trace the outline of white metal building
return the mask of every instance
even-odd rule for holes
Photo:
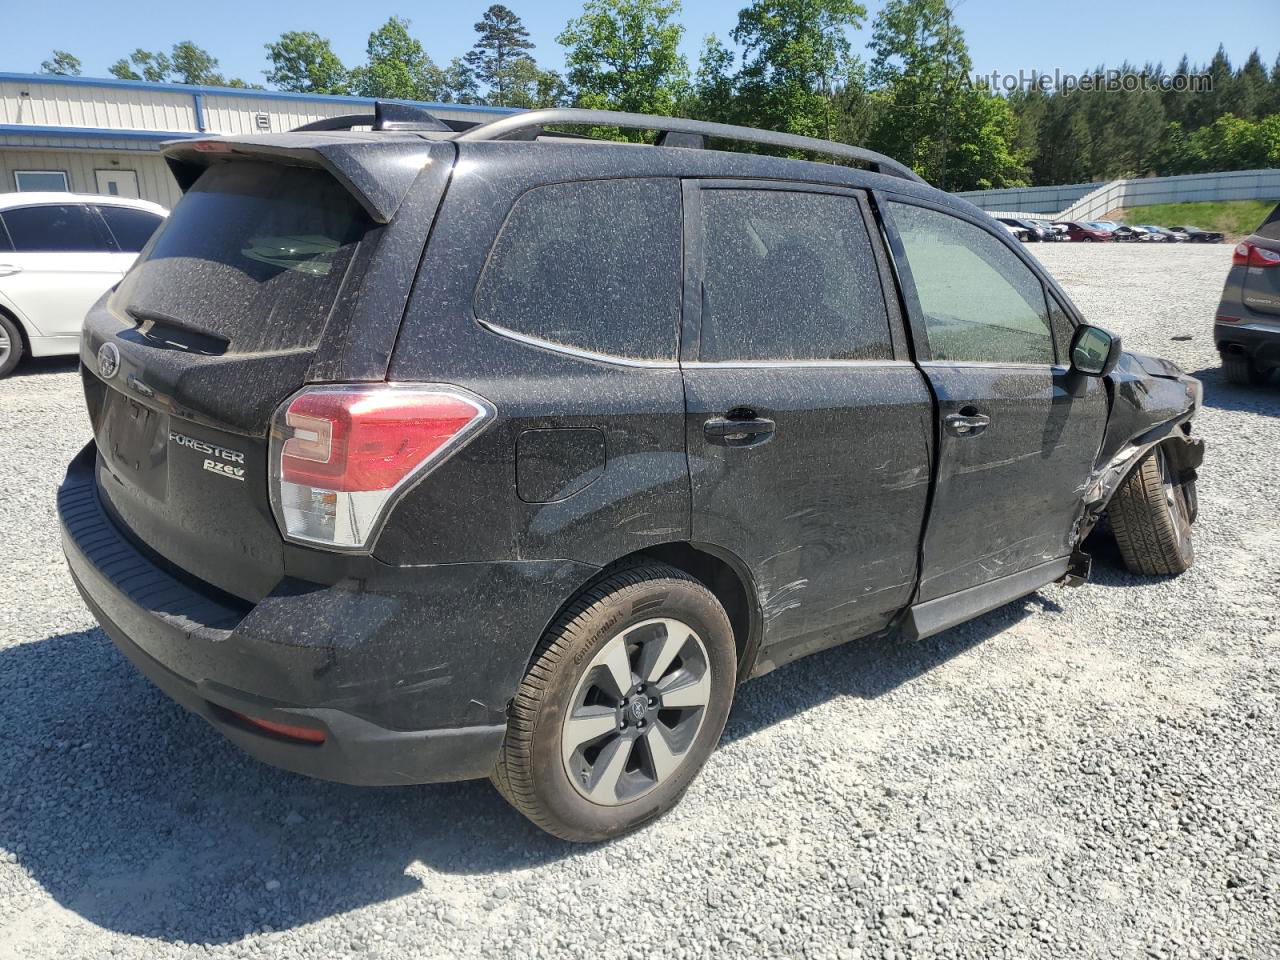
[[[315,120],[371,111],[372,99],[107,79],[0,73],[0,192],[66,190],[71,192],[139,197],[171,208],[181,195],[157,149],[166,140],[210,134],[282,132]],[[435,114],[453,119],[484,121],[512,110],[471,104],[420,104]]]

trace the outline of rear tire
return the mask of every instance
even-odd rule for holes
[[[0,378],[7,377],[16,367],[24,354],[24,342],[17,326],[6,314],[0,312]]]
[[[1258,386],[1266,384],[1270,378],[1270,371],[1260,369],[1246,353],[1227,353],[1222,356],[1222,363],[1225,376],[1229,383],[1246,386]]]
[[[1172,471],[1172,466],[1162,448],[1158,447],[1139,463],[1121,485],[1108,507],[1107,514],[1118,546],[1127,568],[1133,572],[1150,576],[1169,576],[1181,574],[1193,564],[1194,552],[1191,537],[1191,525],[1196,513],[1195,491],[1178,482]]]
[[[602,841],[626,833],[664,814],[677,803],[716,746],[729,711],[736,682],[736,652],[731,625],[721,604],[701,582],[666,564],[648,563],[614,572],[585,590],[545,634],[512,702],[504,744],[491,779],[504,798],[540,828],[560,838],[578,842]]]

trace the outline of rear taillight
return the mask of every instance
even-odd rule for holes
[[[400,495],[462,446],[488,422],[494,411],[483,399],[452,385],[322,385],[301,390],[277,411],[271,437],[272,499],[279,525],[288,539],[341,550],[362,550],[370,548],[386,516]]]
[[[1248,241],[1238,243],[1233,252],[1233,265],[1262,268],[1280,267],[1280,252],[1261,247]]]

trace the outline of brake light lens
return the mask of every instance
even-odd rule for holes
[[[1268,268],[1280,266],[1280,253],[1246,241],[1237,245],[1233,252],[1233,265],[1260,268]]]
[[[317,386],[303,389],[277,411],[271,437],[272,499],[280,528],[287,539],[340,550],[369,550],[394,502],[410,487],[473,438],[493,416],[493,408],[481,398],[456,386],[398,384]]]

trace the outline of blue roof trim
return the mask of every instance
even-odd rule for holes
[[[224,95],[252,98],[373,105],[375,98],[304,93],[168,83],[157,83],[109,78],[90,78],[55,75],[0,72],[0,82],[37,83],[95,88],[118,88],[148,91],[174,92],[187,94]],[[504,115],[521,112],[514,108],[475,104],[422,102],[406,100],[393,101],[427,108],[432,111],[466,111]]]
[[[45,126],[25,124],[0,124],[0,136],[42,136],[47,137],[121,139],[163,142],[167,140],[206,137],[211,135],[192,132],[177,132],[58,126]]]

